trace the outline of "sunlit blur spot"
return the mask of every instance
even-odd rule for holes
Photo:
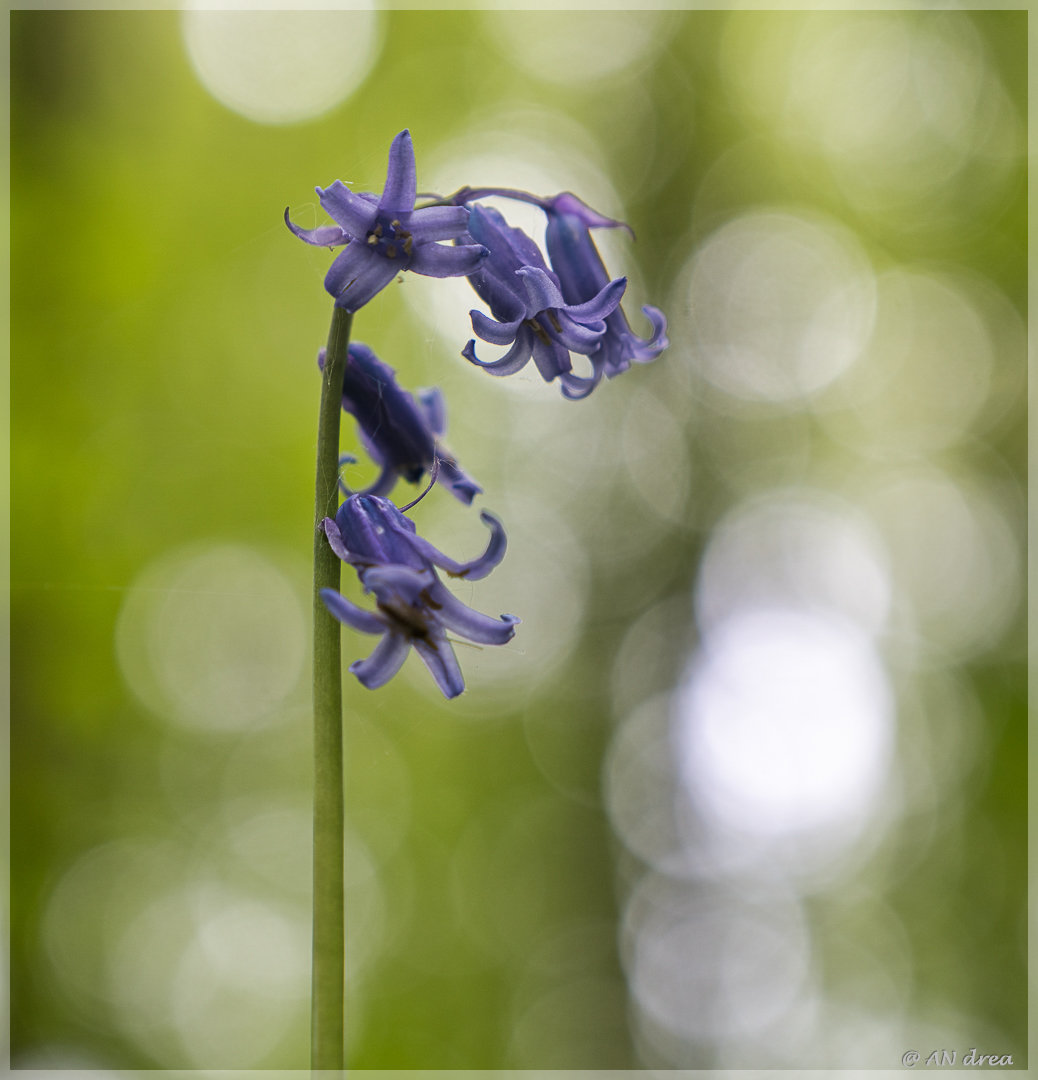
[[[530,75],[548,82],[572,84],[613,76],[633,65],[643,65],[668,41],[666,13],[641,10],[636,13],[576,12],[488,12],[484,15],[486,36],[498,47],[506,61]],[[516,47],[516,42],[524,42],[523,47]]]
[[[759,899],[725,891],[709,895],[693,892],[676,883],[647,874],[630,899],[624,915],[624,957],[630,985],[637,1009],[644,1019],[685,1043],[743,1042],[781,1024],[812,990],[810,977],[811,943],[799,903],[792,897],[773,893]]]
[[[307,806],[270,805],[269,795],[266,799],[235,799],[222,807],[227,820],[227,847],[246,866],[269,885],[293,893],[308,896],[311,886],[311,850],[312,816]]]
[[[844,373],[859,358],[871,328],[875,302],[873,273],[855,238],[837,224],[778,212],[751,211],[723,225],[707,238],[692,260],[674,307],[685,314],[698,345],[697,356],[704,377],[723,391],[738,398],[784,402],[810,397]]]
[[[837,438],[864,444],[874,456],[887,457],[906,452],[929,452],[957,441],[986,403],[995,360],[991,334],[967,291],[955,283],[920,272],[899,268],[879,276],[876,326],[862,364],[834,391],[830,402],[844,406],[824,420]]]
[[[1015,528],[1007,508],[983,485],[969,480],[960,481],[936,469],[898,470],[897,474],[881,482],[865,497],[888,541],[899,595],[909,606],[909,612],[925,642],[957,658],[995,647],[1018,611],[1025,592],[1021,549],[1022,509],[1016,516]]]
[[[992,198],[1001,190],[1010,164],[1021,151],[1022,128],[1003,86],[987,65],[982,42],[968,18],[947,13],[939,18],[920,19],[898,13],[832,17],[827,14],[786,22],[782,43],[771,35],[772,23],[732,20],[722,48],[722,70],[739,103],[808,154],[826,159],[827,171],[858,206],[916,227]],[[983,162],[985,180],[961,192],[948,186],[973,158]]]
[[[143,895],[169,887],[175,878],[177,850],[170,846],[125,840],[104,844],[86,851],[67,867],[48,896],[41,924],[44,949],[50,973],[61,996],[73,1009],[75,1015],[96,1020],[103,1016],[108,993],[103,973],[122,932],[140,909]]]
[[[696,591],[696,607],[699,626],[706,631],[723,620],[734,610],[757,606],[784,606],[821,611],[829,610],[848,617],[867,633],[876,634],[883,628],[892,598],[886,554],[881,540],[866,518],[852,506],[822,492],[801,488],[770,492],[736,506],[713,531],[701,564]]]
[[[886,777],[892,741],[892,700],[887,678],[866,636],[843,618],[791,609],[752,609],[739,612],[712,629],[673,702],[676,745],[690,796],[703,813],[722,824],[755,835],[781,836],[834,829],[852,833],[862,824]]]
[[[690,459],[683,430],[673,412],[657,397],[646,390],[635,390],[629,394],[625,405],[622,435],[624,462],[633,488],[656,515],[670,521],[682,521],[690,485]]]
[[[381,44],[381,21],[378,11],[361,9],[351,11],[317,12],[186,10],[181,17],[186,49],[199,80],[220,103],[249,119],[262,123],[281,124],[313,119],[346,99],[362,82],[377,59]]]
[[[188,728],[233,731],[247,729],[270,718],[296,686],[302,669],[306,636],[300,604],[290,583],[278,568],[254,550],[233,544],[195,545],[166,556],[147,567],[132,586],[121,611],[116,636],[117,652],[124,677],[146,706]]]
[[[215,883],[199,881],[151,898],[127,924],[111,953],[108,968],[110,994],[119,1008],[121,1022],[148,1051],[163,1061],[185,1060],[195,1068],[259,1067],[292,1026],[301,1030],[307,996],[309,930],[305,907],[284,909],[234,893]]]

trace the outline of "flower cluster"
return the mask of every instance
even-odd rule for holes
[[[367,304],[403,271],[436,277],[464,276],[490,312],[470,311],[471,328],[478,339],[506,350],[498,359],[480,360],[473,338],[460,354],[492,375],[505,376],[521,371],[531,360],[545,382],[557,380],[565,398],[586,398],[602,380],[654,359],[667,347],[666,318],[655,306],[642,307],[652,331],[646,339],[634,333],[621,306],[628,279],[610,277],[592,237],[592,229],[628,227],[595,211],[569,191],[546,198],[516,189],[463,187],[447,198],[432,197],[419,207],[413,144],[407,129],[393,139],[383,193],[353,192],[338,180],[316,194],[334,224],[305,229],[284,215],[290,231],[314,246],[341,247],[323,281],[337,308],[353,313]],[[334,516],[321,522],[327,542],[341,561],[354,568],[365,591],[375,597],[375,611],[362,609],[331,588],[321,590],[323,604],[339,623],[382,637],[372,654],[349,668],[366,688],[382,687],[398,670],[413,647],[448,699],[464,690],[462,675],[446,634],[449,630],[479,644],[503,644],[512,638],[518,618],[507,614],[495,619],[468,608],[448,591],[436,572],[475,581],[485,576],[504,558],[506,532],[493,514],[480,513],[492,534],[485,554],[469,563],[456,563],[419,536],[411,520],[387,498],[400,478],[411,483],[439,484],[468,506],[482,491],[443,446],[447,407],[436,387],[410,392],[398,385],[395,372],[367,346],[354,341],[346,348],[341,407],[355,419],[362,445],[380,470],[374,483],[355,493],[339,480],[346,498]],[[545,213],[545,255],[533,240],[482,199],[511,199],[536,205]],[[590,375],[574,372],[573,353],[586,357]],[[339,465],[356,460],[344,454]]]

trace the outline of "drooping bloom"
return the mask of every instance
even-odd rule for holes
[[[598,381],[573,374],[570,351],[593,356],[607,328],[606,319],[617,307],[626,287],[626,277],[604,282],[598,291],[574,305],[565,300],[558,276],[548,267],[537,245],[520,229],[509,226],[499,211],[474,204],[471,208],[469,236],[490,250],[490,255],[468,279],[475,290],[491,309],[492,318],[474,309],[470,314],[475,334],[494,345],[511,346],[501,358],[483,363],[475,354],[475,342],[471,340],[462,352],[467,359],[494,375],[510,375],[522,369],[531,358],[545,382],[558,378],[565,397],[584,397]]]
[[[548,199],[521,190],[505,188],[462,188],[451,197],[451,201],[475,208],[475,200],[497,195],[539,206],[547,215],[546,242],[551,269],[566,303],[572,307],[588,303],[612,282],[590,233],[590,228],[629,228],[626,224],[600,214],[570,192],[564,192]],[[592,364],[592,377],[563,387],[564,395],[573,398],[587,396],[604,375],[611,378],[630,368],[631,362],[646,363],[655,359],[669,344],[666,334],[666,318],[658,308],[648,305],[641,308],[653,328],[651,337],[645,340],[634,333],[618,303],[604,318],[605,330],[598,338],[594,350],[587,353]],[[528,241],[539,256],[538,249]],[[480,270],[485,273],[489,263]]]
[[[437,566],[452,576],[476,581],[488,575],[504,556],[507,541],[501,522],[485,511],[480,518],[492,531],[484,555],[467,563],[455,562],[417,534],[415,525],[390,502],[378,496],[353,494],[340,507],[334,520],[326,517],[322,524],[329,543],[338,557],[355,568],[366,592],[375,596],[376,608],[373,612],[360,607],[332,589],[321,589],[322,601],[335,619],[364,633],[381,634],[381,640],[367,659],[354,662],[349,669],[367,689],[376,689],[390,680],[399,670],[413,646],[448,699],[464,691],[464,679],[446,634],[448,630],[479,644],[500,645],[512,639],[519,618],[506,614],[497,619],[478,613],[457,599],[439,580]]]
[[[381,468],[380,476],[360,494],[385,496],[390,492],[399,477],[416,484],[425,473],[435,474],[435,480],[468,505],[483,489],[461,469],[456,460],[439,440],[446,432],[446,408],[442,393],[438,388],[419,389],[416,398],[398,385],[393,368],[381,361],[368,346],[353,341],[348,347],[342,390],[342,408],[356,419],[364,449]],[[326,351],[322,348],[318,355],[318,364],[323,370]]]
[[[564,298],[571,304],[578,304],[596,295],[610,279],[590,232],[591,227],[624,227],[623,223],[603,217],[568,191],[542,203],[548,217],[545,239],[552,268],[558,277]],[[658,308],[647,304],[641,309],[653,328],[651,339],[642,339],[632,330],[620,305],[605,317],[606,329],[591,360],[597,382],[602,374],[611,379],[629,368],[631,362],[646,363],[655,359],[669,344],[666,334],[666,318]]]
[[[292,223],[287,207],[284,220],[294,234],[311,245],[333,247],[347,245],[332,263],[325,278],[325,289],[335,298],[336,305],[356,312],[401,272],[407,270],[433,277],[465,276],[473,272],[488,252],[478,244],[444,245],[436,241],[457,240],[465,235],[469,213],[465,207],[440,205],[414,209],[417,194],[415,158],[410,133],[405,129],[396,136],[390,148],[386,184],[381,195],[352,192],[338,179],[328,189],[316,188],[322,206],[337,224],[307,230]]]

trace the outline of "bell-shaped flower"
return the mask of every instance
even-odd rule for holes
[[[610,279],[590,232],[590,227],[625,227],[623,223],[601,216],[568,191],[542,202],[548,217],[545,240],[552,268],[558,278],[563,296],[569,304],[578,304],[598,294]],[[646,363],[655,359],[669,344],[666,334],[667,319],[658,308],[647,304],[642,310],[652,326],[652,336],[645,340],[634,333],[621,307],[617,307],[605,317],[606,328],[591,359],[596,383],[603,373],[609,379],[628,369],[631,362]]]
[[[337,621],[362,632],[381,635],[381,640],[367,659],[352,663],[349,670],[370,690],[382,686],[396,674],[413,646],[447,699],[464,691],[464,681],[457,659],[446,632],[450,631],[477,644],[500,645],[512,639],[519,618],[504,614],[498,619],[481,614],[458,600],[439,579],[437,566],[451,576],[475,580],[486,577],[505,555],[506,537],[500,521],[483,511],[480,518],[491,529],[490,543],[481,557],[462,564],[448,557],[417,534],[415,525],[390,502],[378,496],[353,494],[340,507],[334,520],[326,517],[322,523],[328,542],[338,557],[355,568],[366,592],[375,596],[375,611],[360,607],[332,589],[321,589],[322,602]]]
[[[416,484],[427,473],[464,503],[469,504],[483,489],[464,472],[440,440],[446,430],[446,408],[442,392],[437,388],[419,389],[416,397],[398,385],[393,368],[381,361],[369,347],[354,341],[348,347],[342,390],[342,408],[356,419],[363,447],[381,469],[379,477],[360,494],[385,496],[391,491],[399,477]],[[322,347],[318,355],[318,367],[324,368],[325,351]],[[353,461],[347,454],[341,461]]]
[[[565,397],[584,397],[598,380],[573,373],[570,352],[594,355],[607,328],[606,319],[618,306],[626,286],[626,277],[604,282],[595,294],[574,305],[565,300],[558,277],[549,269],[539,248],[522,230],[509,226],[498,210],[472,205],[468,231],[472,239],[490,250],[490,255],[468,279],[477,293],[489,305],[493,318],[475,310],[470,313],[474,332],[485,341],[510,348],[497,360],[483,362],[476,356],[474,340],[463,349],[463,356],[492,374],[502,376],[517,373],[532,359],[545,382],[558,378]]]
[[[386,183],[381,195],[352,192],[338,179],[328,189],[316,188],[322,206],[336,224],[306,229],[292,223],[287,207],[284,220],[294,234],[311,245],[332,247],[347,245],[329,267],[324,284],[338,306],[355,312],[406,269],[435,278],[471,275],[488,252],[478,244],[446,245],[436,241],[457,240],[465,235],[469,213],[465,207],[440,205],[414,209],[417,196],[415,158],[410,132],[405,129],[396,136],[390,148]]]

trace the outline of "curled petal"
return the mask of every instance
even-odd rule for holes
[[[367,611],[357,606],[333,589],[323,588],[320,593],[322,601],[329,612],[338,622],[365,633],[377,634],[386,632],[386,622],[376,613]]]
[[[566,311],[576,321],[585,323],[592,320],[603,320],[618,307],[628,284],[626,276],[609,281],[594,297],[584,303],[569,306]]]
[[[476,643],[492,645],[506,644],[514,635],[516,626],[521,620],[513,615],[502,615],[499,619],[481,613],[467,606],[442,585],[437,585],[430,593],[430,603],[435,608],[439,621],[447,628]]]
[[[642,307],[642,312],[650,322],[652,329],[652,335],[648,342],[637,338],[638,342],[631,350],[631,359],[642,363],[652,361],[670,344],[666,335],[667,321],[665,316],[660,309],[650,305]]]
[[[565,302],[558,286],[544,269],[534,266],[522,266],[515,272],[522,279],[528,298],[527,314],[529,318],[537,313],[548,309],[564,307]]]
[[[513,342],[520,327],[525,320],[523,316],[511,321],[497,321],[476,310],[471,310],[470,315],[473,331],[482,339],[494,345],[507,345]]]
[[[386,183],[379,202],[379,207],[382,211],[393,213],[409,212],[413,209],[417,195],[415,158],[411,136],[408,129],[404,129],[394,139],[390,147]]]
[[[435,546],[416,534],[412,539],[413,545],[418,552],[431,562],[452,576],[465,578],[469,580],[479,580],[487,576],[502,560],[506,552],[507,538],[502,524],[496,517],[486,511],[481,511],[480,520],[489,527],[491,534],[487,548],[480,557],[465,563],[460,563],[450,558],[438,550]]]
[[[600,365],[595,365],[594,374],[589,377],[583,377],[570,372],[562,374],[559,378],[562,395],[569,400],[579,400],[588,396],[598,384],[601,378],[602,371]]]
[[[422,275],[440,278],[471,275],[489,254],[489,250],[481,245],[458,245],[450,246],[433,243],[425,243],[415,246],[409,269]]]
[[[466,359],[493,375],[504,376],[514,374],[524,367],[532,355],[532,332],[521,326],[515,341],[510,350],[497,360],[484,362],[479,360],[474,351],[475,341],[469,341],[462,353]]]
[[[445,697],[449,699],[456,697],[464,690],[464,680],[454,652],[445,635],[441,633],[431,635],[426,639],[414,639],[412,644],[430,672]]]
[[[374,690],[388,682],[399,670],[407,656],[410,644],[407,638],[394,631],[387,631],[370,656],[366,659],[352,663],[348,669],[366,688]]]
[[[333,262],[326,275],[324,284],[327,291],[336,298],[336,305],[350,311],[356,311],[371,299],[394,278],[399,268],[396,263],[374,253],[360,240],[352,240]]]
[[[311,245],[333,247],[348,243],[350,236],[337,225],[320,226],[314,229],[305,229],[294,224],[289,217],[289,208],[286,207],[284,218],[287,226],[298,238]]]
[[[328,189],[317,188],[322,207],[342,228],[351,237],[364,239],[368,231],[374,227],[377,211],[376,205],[358,194],[352,192],[340,181],[336,179]]]
[[[470,212],[463,206],[437,206],[414,210],[407,223],[407,228],[416,244],[433,241],[450,240],[461,237],[466,231]]]
[[[591,353],[597,348],[606,329],[606,323],[602,321],[589,321],[585,323],[579,323],[568,315],[566,311],[556,312],[557,329],[554,335],[564,346],[572,351],[587,355]]]

